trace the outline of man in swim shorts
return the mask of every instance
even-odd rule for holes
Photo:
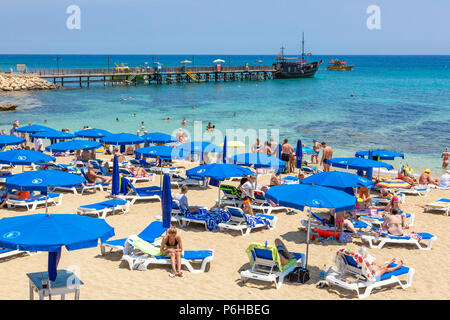
[[[315,139],[313,139],[313,146],[312,148],[315,152],[315,154],[311,155],[311,163],[313,164],[317,164],[319,163],[318,158],[319,153],[320,149],[320,145],[318,141]]]
[[[333,155],[333,151],[331,147],[327,146],[326,142],[322,142],[321,145],[323,149],[323,151],[322,158],[320,164],[322,165],[323,163],[323,168],[325,172],[328,171],[330,171],[330,165],[326,163],[326,161],[324,160],[331,159]]]
[[[281,147],[282,147],[281,160],[285,161],[287,165],[288,173],[291,173],[291,165],[290,167],[291,156],[294,152],[294,148],[288,143],[288,139],[284,139],[284,141]]]
[[[441,156],[441,157],[443,160],[443,165],[442,165],[444,169],[446,169],[449,163],[450,159],[450,152],[448,151],[448,147],[446,147],[445,151]]]

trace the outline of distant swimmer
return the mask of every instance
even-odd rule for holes
[[[44,123],[47,123],[47,120],[44,120]]]
[[[144,126],[144,121],[141,121],[141,125]]]
[[[119,118],[117,116],[116,121],[119,122]]]
[[[450,154],[448,150],[448,147],[446,147],[445,152],[442,153],[441,158],[443,159],[443,163],[442,165],[444,169],[447,168],[450,160],[449,161],[450,157]]]
[[[196,109],[196,108],[195,104],[193,107],[192,105],[192,109]]]
[[[164,120],[167,121],[171,121],[170,117],[168,117]]]
[[[235,116],[237,115],[235,111],[233,114],[233,117],[237,117]]]
[[[132,116],[135,117],[136,117],[136,113],[133,113]]]
[[[186,118],[184,117],[182,121],[182,126],[186,126]]]

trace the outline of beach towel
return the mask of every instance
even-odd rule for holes
[[[215,212],[208,211],[208,210],[203,208],[199,208],[195,213],[191,213],[188,209],[184,214],[185,217],[197,220],[205,221],[207,225],[207,230],[210,231],[217,230],[219,223],[223,222],[227,222],[230,218],[229,214],[223,209],[219,209]]]
[[[246,254],[247,253],[249,258],[250,266],[253,266],[254,262],[254,258],[252,252],[250,251],[254,248],[263,249],[272,251],[272,256],[273,260],[277,263],[278,268],[282,271],[283,271],[295,265],[297,265],[297,261],[295,258],[289,259],[287,264],[282,266],[278,251],[276,247],[271,245],[263,245],[259,243],[251,243],[246,250]]]
[[[251,227],[252,228],[256,226],[256,224],[263,224],[269,226],[270,226],[271,223],[269,219],[262,216],[256,215],[253,216],[245,215],[245,217],[247,225]]]

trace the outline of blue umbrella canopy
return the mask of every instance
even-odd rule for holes
[[[74,151],[83,149],[84,150],[90,150],[97,149],[102,146],[102,144],[98,142],[94,141],[82,140],[68,140],[70,141],[66,141],[53,144],[45,148],[47,151],[58,152]]]
[[[371,188],[374,186],[374,182],[366,178],[356,175],[352,173],[337,171],[331,171],[325,172],[317,173],[305,178],[300,181],[301,184],[312,184],[322,186],[330,187],[339,189],[343,189],[355,187],[366,187]]]
[[[156,132],[152,133],[149,133],[142,136],[140,137],[142,138],[146,141],[144,142],[154,143],[158,143],[162,144],[169,143],[177,142],[177,139],[174,137],[168,134]]]
[[[216,145],[209,142],[203,141],[195,141],[191,142],[187,142],[180,145],[176,147],[187,152],[194,153],[208,153],[206,152],[220,153],[222,152],[222,148],[221,148]]]
[[[24,139],[19,137],[8,135],[0,135],[0,147],[3,147],[9,145],[18,145],[24,143],[25,141]]]
[[[0,152],[0,163],[4,164],[17,165],[30,165],[36,163],[42,163],[46,162],[53,161],[56,159],[54,157],[47,155],[41,152],[30,150],[9,150],[11,151]]]
[[[35,138],[54,139],[71,139],[75,138],[75,134],[54,130],[53,129],[48,131],[43,131],[35,133],[30,136],[31,138]]]
[[[316,153],[312,148],[308,147],[302,146],[302,153],[305,154],[316,154]],[[297,154],[297,148],[294,148],[294,150]]]
[[[95,139],[102,138],[108,135],[111,135],[112,133],[108,131],[101,129],[93,128],[89,128],[91,129],[85,129],[75,132],[74,134],[79,137],[87,138],[91,138]]]
[[[265,168],[269,167],[274,168],[282,168],[286,167],[286,162],[276,157],[273,157],[266,154],[260,153],[245,153],[241,154],[235,155],[230,159],[236,164],[251,166],[252,164],[256,168]]]
[[[356,197],[350,195],[340,190],[322,186],[306,184],[288,184],[290,185],[272,186],[266,193],[266,197],[274,202],[284,206],[302,210],[306,207],[323,208],[334,208],[337,212],[341,211],[354,209],[356,202]]]
[[[114,134],[108,135],[100,139],[100,142],[110,145],[128,145],[144,143],[144,139],[136,135],[128,133],[116,133],[118,134]]]
[[[170,228],[171,224],[172,212],[172,201],[171,188],[170,175],[166,173],[165,172],[163,179],[162,196],[161,200],[162,210],[162,219],[163,227],[166,228]]]
[[[376,149],[378,150],[359,151],[355,153],[355,157],[366,158],[364,157],[369,157],[369,156],[379,158],[379,160],[393,160],[397,157],[404,158],[404,154],[402,153],[395,152],[386,150]]]
[[[30,215],[5,218],[0,220],[0,247],[16,250],[27,251],[49,251],[48,266],[48,272],[50,281],[55,281],[57,276],[57,267],[61,253],[61,249],[64,245],[68,251],[86,248],[97,247],[99,238],[102,243],[114,235],[114,228],[108,225],[104,219],[98,219],[90,217],[72,214],[36,214]]]
[[[231,164],[206,164],[187,170],[186,173],[187,176],[205,177],[209,177],[216,180],[221,181],[225,180],[226,178],[235,177],[243,177],[248,175],[252,175],[254,173],[250,169],[242,167],[237,165]]]
[[[303,151],[302,150],[302,144],[300,139],[299,138],[297,142],[296,155],[296,168],[301,168],[302,166]]]
[[[143,157],[155,158],[159,157],[161,159],[167,160],[181,158],[185,158],[189,156],[189,154],[181,149],[176,148],[167,146],[152,146],[150,147],[139,148],[134,151],[138,157],[144,156]]]
[[[280,160],[282,156],[282,148],[281,144],[278,144],[277,152],[277,156]]]
[[[8,177],[6,179],[5,187],[8,189],[15,189],[27,191],[33,191],[33,190],[46,192],[48,187],[59,186],[68,186],[77,185],[85,182],[86,180],[81,176],[57,170],[39,170],[35,171],[31,171],[18,174]]]
[[[16,131],[20,132],[29,133],[33,133],[45,131],[50,131],[55,129],[52,129],[52,128],[40,125],[28,125],[30,126],[25,126],[17,128]]]
[[[347,158],[339,158],[325,159],[326,163],[335,167],[350,169],[361,170],[366,170],[374,168],[379,168],[383,167],[389,170],[393,170],[393,166],[389,164],[382,162],[363,158],[351,157]]]

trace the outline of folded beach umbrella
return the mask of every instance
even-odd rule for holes
[[[374,182],[368,179],[355,174],[346,172],[338,171],[331,171],[327,172],[323,172],[317,173],[305,178],[300,181],[301,184],[310,184],[329,187],[342,190],[344,191],[348,190],[348,193],[353,195],[353,187],[365,187],[370,188],[374,187]]]
[[[163,227],[166,228],[170,228],[171,224],[172,212],[172,199],[171,188],[170,175],[166,173],[165,172],[163,180],[162,195],[161,199],[162,213],[162,219]]]
[[[27,251],[45,251],[49,252],[48,266],[49,280],[55,281],[57,274],[57,266],[63,245],[69,251],[86,248],[97,247],[99,238],[102,243],[114,235],[114,228],[107,224],[105,220],[86,216],[71,214],[34,214],[29,215],[5,218],[0,220],[0,247],[16,250]]]
[[[177,139],[174,137],[168,134],[156,132],[152,133],[149,133],[142,136],[140,137],[146,141],[144,142],[161,144],[172,143],[177,142]]]
[[[9,145],[18,145],[24,143],[25,141],[23,138],[15,136],[7,135],[0,135],[0,148]]]
[[[118,160],[117,155],[114,155],[113,164],[111,188],[111,194],[113,197],[118,195],[120,191],[120,180]]]
[[[302,166],[303,151],[302,150],[302,144],[300,139],[299,138],[297,142],[296,155],[296,168],[301,168]]]
[[[32,138],[54,139],[58,139],[62,140],[71,139],[75,138],[75,135],[71,133],[64,132],[55,130],[51,130],[38,132],[31,135],[29,136]]]
[[[74,139],[76,140],[72,140],[56,143],[46,147],[45,150],[55,152],[64,152],[68,151],[85,150],[92,150],[97,149],[102,146],[102,144],[95,141],[81,140]]]
[[[266,198],[282,206],[303,210],[305,207],[314,208],[334,208],[336,212],[354,209],[357,198],[348,194],[343,191],[327,187],[307,184],[292,184],[288,185],[272,186],[266,193]],[[310,226],[311,214],[309,214],[307,233],[306,267],[307,266],[310,234]]]
[[[223,163],[227,163],[227,138],[225,135],[224,140],[223,146],[222,161]]]
[[[236,164],[244,165],[248,166],[252,166],[252,165],[256,168],[268,168],[281,169],[286,167],[286,162],[276,157],[270,156],[266,154],[262,153],[244,153],[242,154],[235,155],[230,159]]]
[[[386,150],[376,149],[378,150],[359,151],[355,153],[355,157],[358,157],[363,158],[367,157],[370,159],[375,160],[374,158],[381,160],[393,160],[397,157],[404,158],[404,154],[402,153],[395,152]]]
[[[12,150],[8,151],[0,152],[0,164],[19,165],[30,165],[36,163],[43,163],[56,160],[55,158],[41,152],[30,150]]]
[[[79,137],[86,138],[90,138],[97,139],[102,138],[108,135],[111,135],[112,133],[108,131],[101,129],[93,128],[89,128],[91,129],[85,129],[75,132],[74,134]]]
[[[100,142],[110,145],[130,145],[144,143],[144,139],[136,135],[128,133],[116,133],[118,134],[114,134],[108,135],[100,139]]]
[[[45,131],[50,131],[52,130],[57,131],[53,129],[52,128],[40,125],[28,125],[30,126],[25,126],[17,128],[16,131],[20,132],[29,133],[33,133]]]
[[[280,160],[282,156],[282,148],[281,144],[278,144],[277,152],[277,156]]]
[[[152,146],[135,149],[134,153],[139,157],[158,158],[166,160],[185,158],[189,156],[189,154],[181,149],[168,146]]]

